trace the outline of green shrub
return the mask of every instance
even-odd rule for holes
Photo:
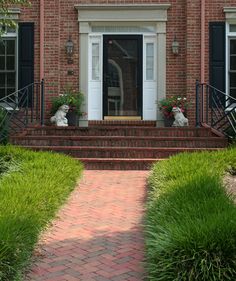
[[[81,107],[84,100],[84,95],[80,92],[69,87],[66,87],[64,93],[56,97],[53,97],[51,101],[52,102],[51,113],[54,115],[61,105],[67,105],[71,108],[69,109],[72,110],[79,116],[80,116],[84,113],[81,111]]]
[[[148,201],[147,209],[146,235],[147,255],[147,267],[149,276],[149,280],[178,281],[182,280],[191,281],[199,280],[204,281],[209,281],[236,280],[236,207],[231,197],[227,195],[222,183],[222,177],[225,170],[231,170],[236,168],[236,149],[231,149],[220,152],[214,153],[204,153],[184,154],[173,157],[168,161],[157,164],[153,167],[152,174],[149,180],[151,188]]]
[[[40,233],[54,216],[59,207],[60,207],[73,189],[77,180],[81,176],[82,167],[79,162],[66,156],[51,153],[26,151],[22,149],[9,146],[1,147],[0,148],[0,158],[4,157],[9,159],[13,159],[14,163],[18,163],[18,170],[13,172],[8,172],[7,176],[3,176],[0,180],[0,276],[0,280],[9,281],[15,280],[20,273],[22,269],[27,263]]]

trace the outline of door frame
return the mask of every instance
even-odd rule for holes
[[[138,66],[137,77],[138,99],[138,115],[126,116],[128,117],[127,118],[139,117],[143,118],[143,36],[142,34],[136,35],[138,34],[103,34],[102,40],[103,54],[103,65],[102,78],[103,84],[102,88],[103,102],[103,109],[102,116],[103,114],[103,119],[106,117],[111,117],[109,116],[107,111],[108,105],[108,89],[105,77],[106,77],[106,73],[108,64],[108,50],[107,46],[109,40],[114,40],[118,39],[123,40],[131,40],[129,39],[137,40],[137,48]],[[125,115],[119,115],[114,117],[116,117],[116,118],[120,117],[122,118],[126,117]]]
[[[156,53],[158,58],[156,62],[157,67],[156,78],[156,84],[152,87],[148,87],[145,80],[144,87],[148,88],[143,97],[143,105],[148,109],[143,111],[143,120],[156,120],[158,124],[163,125],[163,117],[161,112],[157,106],[151,112],[149,104],[146,107],[146,93],[151,94],[154,86],[156,90],[156,94],[153,98],[155,105],[166,96],[166,28],[168,20],[168,10],[172,4],[163,4],[118,4],[79,4],[74,7],[78,11],[79,35],[79,80],[80,90],[85,94],[85,98],[82,109],[83,111],[88,113],[88,120],[102,120],[102,83],[95,85],[90,79],[91,65],[89,61],[91,53],[90,39],[97,36],[99,42],[101,36],[113,30],[118,34],[122,27],[129,27],[130,31],[126,33],[141,34],[148,36],[152,34],[157,39],[157,46]],[[150,25],[152,29],[151,34],[149,29]],[[96,104],[94,101],[96,98]]]

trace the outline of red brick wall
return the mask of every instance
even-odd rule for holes
[[[116,0],[66,0],[45,0],[45,78],[46,84],[47,104],[50,100],[51,96],[57,95],[62,92],[64,87],[67,85],[79,86],[79,30],[77,18],[77,12],[73,6],[80,3],[126,4],[124,3],[170,3],[171,5],[168,11],[167,34],[167,96],[187,94],[188,98],[192,101],[194,109],[195,91],[195,80],[200,78],[200,19],[201,0]],[[206,22],[205,26],[206,30],[205,74],[205,80],[208,81],[208,36],[208,25],[210,21],[224,21],[223,6],[236,6],[235,0],[206,0]],[[35,21],[35,79],[39,80],[39,0],[33,0],[31,8],[23,8],[20,17],[22,21]],[[65,44],[68,39],[70,33],[74,44],[73,64],[67,64],[67,59],[65,51]],[[175,35],[180,45],[180,51],[178,56],[172,55],[171,45]],[[191,123],[193,123],[194,115],[189,113]],[[66,74],[68,70],[72,70],[74,74],[70,75]]]

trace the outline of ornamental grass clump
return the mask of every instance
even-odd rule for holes
[[[79,179],[82,171],[82,166],[80,162],[67,156],[61,155],[55,153],[37,152],[28,151],[10,146],[0,146],[0,159],[4,159],[8,162],[7,166],[11,166],[14,164],[15,169],[4,168],[0,182],[0,281],[15,281],[21,280],[21,272],[29,262],[30,257],[41,231],[45,229],[48,224],[55,215],[59,207],[63,204],[70,193],[74,188],[78,179]]]
[[[154,166],[149,181],[151,188],[149,195],[146,222],[146,236],[148,280],[180,281],[213,281],[236,280],[236,207],[231,196],[227,194],[222,182],[222,177],[225,171],[231,167],[236,167],[236,149],[230,149],[222,152],[212,153],[204,153],[184,154],[173,157],[169,160]]]
[[[167,98],[160,100],[159,105],[160,110],[161,110],[163,115],[167,118],[171,118],[175,116],[174,115],[172,111],[173,107],[178,107],[181,109],[182,113],[186,113],[187,107],[188,109],[189,104],[186,97],[176,96],[168,98]]]

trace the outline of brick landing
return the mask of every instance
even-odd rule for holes
[[[144,250],[143,231],[141,226],[144,212],[144,205],[146,190],[146,179],[148,175],[148,171],[102,171],[86,170],[79,187],[73,192],[68,202],[58,215],[58,219],[54,222],[52,227],[46,232],[41,240],[39,248],[36,252],[34,257],[35,261],[25,280],[33,281],[139,281],[144,280],[144,270],[142,265]]]

